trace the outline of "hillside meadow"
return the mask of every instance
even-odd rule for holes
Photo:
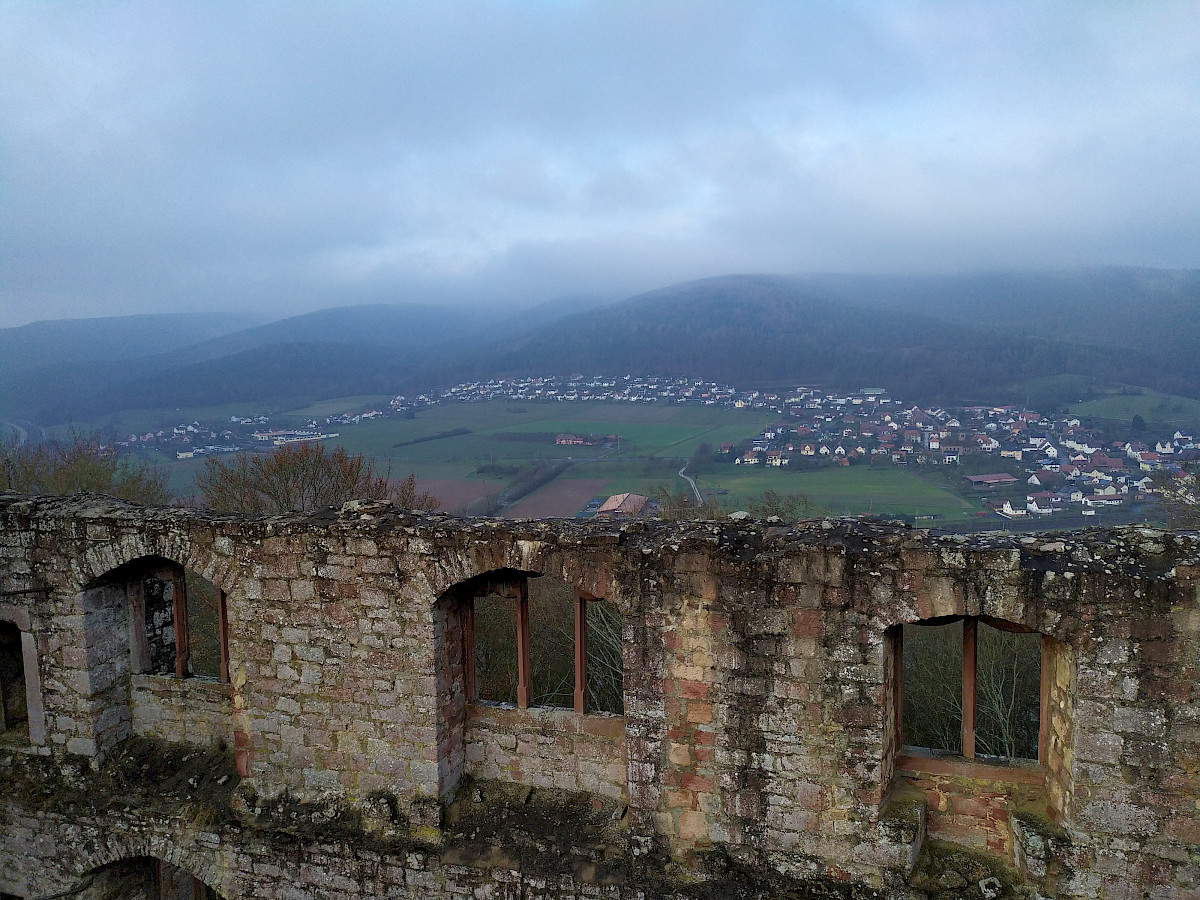
[[[886,516],[938,516],[945,519],[961,519],[965,516],[973,516],[985,507],[975,499],[970,502],[952,491],[932,483],[910,469],[884,465],[874,466],[863,464],[847,467],[835,467],[806,471],[727,466],[708,471],[697,480],[702,492],[727,491],[715,495],[722,506],[731,509],[744,507],[770,489],[782,494],[803,493],[814,505],[814,514],[858,515],[871,514]]]
[[[1140,415],[1149,428],[1157,430],[1156,425],[1182,429],[1186,432],[1195,433],[1200,430],[1200,400],[1182,396],[1162,393],[1143,388],[1111,389],[1102,396],[1070,406],[1070,413],[1082,419],[1092,419],[1129,426],[1134,416]]]

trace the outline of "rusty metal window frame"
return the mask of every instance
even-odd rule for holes
[[[476,665],[475,599],[493,594],[515,601],[517,667],[518,671],[517,708],[528,709],[532,704],[532,665],[530,639],[528,576],[523,575],[515,578],[482,579],[464,598],[462,610],[462,641],[464,689],[468,702],[477,702],[479,689]],[[586,714],[587,674],[587,603],[601,601],[576,587],[573,605],[574,625],[574,678],[573,709],[576,714]]]
[[[1046,635],[1016,623],[991,617],[962,615],[943,617],[941,624],[950,624],[957,619],[962,625],[962,695],[961,754],[947,754],[969,760],[976,760],[976,691],[978,656],[978,626],[980,622],[998,630],[1039,635],[1040,641],[1039,706],[1038,756],[1036,763],[1045,767],[1049,745],[1049,707],[1053,654],[1049,639]],[[910,747],[904,742],[903,719],[904,677],[904,627],[909,626],[929,626],[936,619],[899,624],[893,629],[892,652],[893,713],[897,751],[907,762],[916,759],[910,751],[921,748]],[[1034,762],[1014,756],[1014,762]],[[986,763],[995,764],[989,757]]]

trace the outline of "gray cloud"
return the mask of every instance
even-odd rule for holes
[[[42,318],[188,309],[261,309],[277,314],[369,300],[536,302],[561,293],[627,293],[687,278],[737,271],[903,271],[1115,263],[1195,268],[1200,244],[1200,56],[1192,2],[1146,4],[641,2],[493,3],[45,3],[10,0],[0,10],[0,326]]]

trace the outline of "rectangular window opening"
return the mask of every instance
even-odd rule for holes
[[[494,595],[474,598],[474,668],[477,699],[489,702],[516,704],[518,697],[518,669],[516,605],[514,601]]]
[[[1006,759],[1037,760],[1039,756],[1039,735],[1041,719],[1041,679],[1042,641],[1040,634],[1001,630],[979,622],[976,670],[976,755]]]
[[[199,574],[181,567],[164,569],[129,582],[126,586],[131,662],[133,672],[181,678],[195,677],[229,682],[227,599],[225,592]]]
[[[624,711],[623,694],[623,625],[619,609],[614,604],[604,601],[586,602],[586,711],[623,715]]]
[[[222,591],[214,584],[191,570],[185,570],[185,583],[187,630],[189,638],[188,674],[197,677],[226,681],[222,636],[224,621]]]
[[[623,663],[622,620],[618,609],[613,605],[581,593],[565,582],[542,579],[486,582],[478,588],[479,593],[466,595],[462,608],[463,678],[468,700],[512,704],[524,709],[530,706],[571,709],[580,714],[593,713],[623,714]]]
[[[0,621],[0,743],[28,744],[30,740],[28,698],[20,629],[14,623]]]
[[[546,707],[575,708],[576,652],[575,613],[576,594],[571,585],[545,577],[530,580],[529,587],[530,654],[532,705]]]
[[[903,625],[903,739],[906,746],[953,754],[962,754],[962,708],[963,648],[961,621],[938,625]]]
[[[900,712],[903,745],[908,748],[996,763],[1039,760],[1041,751],[1043,636],[1016,625],[971,616],[945,621],[904,625],[901,632],[902,676]]]

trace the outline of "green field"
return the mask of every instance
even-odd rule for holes
[[[340,443],[349,450],[389,460],[397,471],[408,468],[423,477],[468,477],[480,464],[510,464],[539,459],[592,459],[606,455],[625,459],[658,456],[689,456],[702,441],[714,444],[744,438],[759,430],[764,423],[760,417],[716,409],[590,403],[560,404],[516,404],[497,400],[489,403],[447,404],[420,411],[414,420],[389,419],[340,428]],[[561,446],[545,436],[566,432],[621,435],[619,451],[601,446]],[[472,433],[399,447],[395,445],[460,428],[469,428]],[[528,441],[512,439],[511,434],[532,433]]]
[[[693,454],[699,444],[736,443],[759,432],[768,421],[762,414],[692,405],[645,405],[602,403],[522,403],[498,402],[445,404],[419,411],[413,419],[390,418],[337,427],[339,443],[349,451],[373,456],[397,478],[414,472],[420,480],[465,480],[486,482],[500,491],[508,479],[477,472],[484,465],[521,466],[540,459],[571,459],[576,462],[560,478],[604,481],[603,493],[633,492],[651,494],[660,484],[680,493],[687,487],[676,475],[683,459]],[[983,508],[978,498],[964,499],[955,491],[956,479],[941,472],[920,474],[914,469],[865,465],[798,471],[708,463],[696,473],[699,485],[727,509],[741,508],[768,488],[783,494],[800,492],[811,498],[818,513],[940,516],[946,522],[968,518]],[[259,411],[230,405],[211,409],[158,412],[125,413],[122,420],[130,431],[157,429],[179,421],[214,422]],[[369,396],[336,399],[271,416],[270,426],[279,427],[379,403],[383,398]],[[153,453],[143,455],[168,471],[171,489],[183,496],[192,494],[194,475],[204,464],[202,459],[176,460],[173,454]],[[550,436],[562,432],[622,435],[619,448],[556,445]],[[458,429],[470,429],[469,433],[415,443],[404,443]],[[513,439],[526,432],[530,440]]]
[[[1128,425],[1135,415],[1141,415],[1151,436],[1162,437],[1167,435],[1158,433],[1166,426],[1172,430],[1179,428],[1194,433],[1200,430],[1200,400],[1174,395],[1164,394],[1141,388],[1129,388],[1125,394],[1115,390],[1101,397],[1071,406],[1070,411],[1072,415],[1082,418],[1090,418]]]
[[[725,508],[738,508],[770,488],[781,494],[803,493],[817,506],[816,512],[853,515],[872,514],[887,516],[906,515],[936,515],[948,520],[972,516],[985,508],[978,502],[969,502],[951,491],[928,481],[909,469],[889,466],[856,465],[807,471],[769,470],[753,467],[728,467],[709,472],[697,480],[703,491],[728,490],[729,494],[718,494],[716,498]]]
[[[591,463],[574,468],[567,474],[582,478],[609,478],[614,491],[644,491],[663,481],[681,484],[674,474],[680,465],[657,458],[689,457],[700,443],[735,442],[758,432],[767,423],[760,414],[689,405],[644,405],[601,403],[520,403],[496,401],[485,403],[451,403],[420,410],[414,419],[389,418],[330,428],[340,434],[336,442],[351,452],[373,456],[397,478],[414,472],[419,479],[482,479],[499,483],[497,478],[476,474],[480,465],[521,465],[540,459],[590,460],[605,457],[608,469],[597,475]],[[110,427],[121,433],[157,430],[182,422],[223,423],[232,415],[252,415],[263,411],[234,403],[225,406],[199,409],[129,411],[105,420],[86,423],[83,428]],[[271,415],[270,427],[288,427],[305,420],[379,404],[384,398],[369,396],[336,399]],[[168,470],[173,491],[190,495],[194,473],[204,465],[202,460],[177,460],[173,453],[148,453],[143,456]],[[620,449],[601,446],[560,446],[547,436],[564,432],[621,435]],[[471,433],[413,443],[407,442],[465,428]],[[530,433],[530,440],[513,439],[513,434]]]
[[[605,489],[596,493],[612,494],[629,492],[652,495],[660,485],[671,491],[682,492],[687,490],[686,483],[679,478],[677,473],[682,463],[678,460],[643,460],[611,461],[607,460],[577,465],[568,470],[560,479],[607,479]]]

